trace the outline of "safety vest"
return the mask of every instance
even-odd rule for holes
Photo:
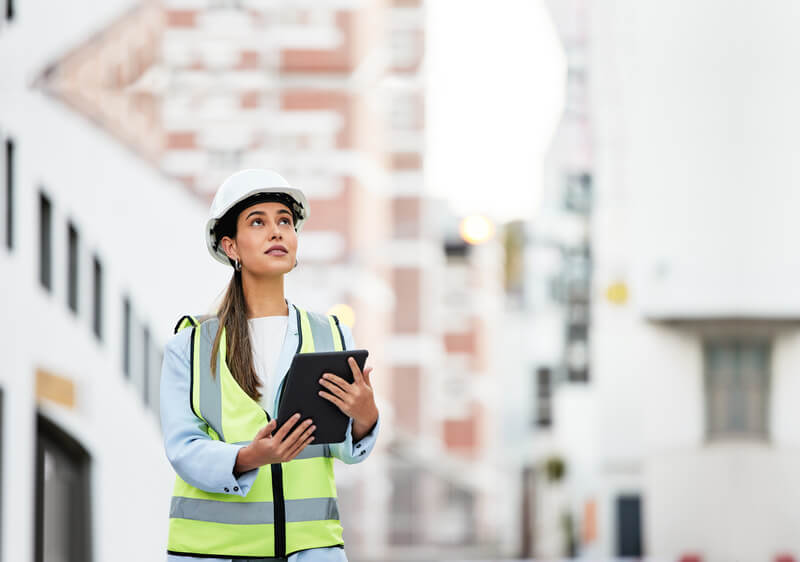
[[[310,444],[292,461],[261,466],[247,496],[207,492],[188,484],[177,475],[171,502],[168,545],[169,553],[223,558],[240,557],[270,560],[280,560],[295,552],[312,548],[344,545],[339,517],[332,455],[327,444]],[[218,317],[182,317],[174,331],[191,327],[191,408],[203,424],[203,428],[212,439],[238,444],[250,443],[255,434],[271,419],[265,410],[241,389],[226,364],[226,333],[223,326],[216,363],[216,377],[211,376],[210,364],[212,347],[219,325]],[[336,317],[307,312],[296,308],[299,342],[296,353],[344,350],[344,340]]]

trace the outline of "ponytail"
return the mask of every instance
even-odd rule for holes
[[[255,401],[259,401],[262,395],[259,389],[262,385],[256,374],[253,363],[249,324],[246,313],[246,303],[243,290],[241,272],[235,269],[217,313],[219,321],[219,327],[212,347],[211,362],[211,369],[212,377],[216,375],[216,359],[218,354],[223,326],[225,327],[227,348],[226,353],[226,362],[234,378],[242,389]]]

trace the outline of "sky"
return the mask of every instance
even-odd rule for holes
[[[427,0],[426,84],[428,95],[426,110],[427,145],[426,162],[426,187],[432,195],[447,197],[457,215],[480,213],[497,222],[532,217],[535,212],[543,176],[543,160],[563,105],[565,62],[563,52],[544,0]]]

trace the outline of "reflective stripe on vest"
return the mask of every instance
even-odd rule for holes
[[[170,511],[169,552],[226,557],[233,556],[279,560],[296,551],[343,544],[330,447],[326,444],[308,445],[292,462],[262,466],[246,496],[207,492],[194,487],[177,476]],[[216,375],[211,377],[211,352],[220,322],[215,316],[198,323],[196,317],[185,316],[175,329],[191,328],[191,407],[212,439],[238,444],[247,444],[268,421],[267,413],[241,389],[228,368],[226,360],[227,345],[225,328],[221,330],[219,352],[215,359]],[[307,312],[296,308],[299,339],[297,353],[344,350],[344,341],[336,317]]]

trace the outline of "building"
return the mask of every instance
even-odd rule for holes
[[[0,372],[2,392],[2,497],[0,503],[3,560],[43,560],[69,553],[69,560],[152,559],[163,554],[173,474],[162,449],[157,411],[161,349],[177,316],[210,301],[224,283],[224,273],[208,259],[199,232],[208,207],[123,145],[65,105],[57,102],[32,83],[65,47],[99,26],[120,4],[111,2],[85,13],[76,6],[20,6],[0,29],[0,57],[5,76],[0,91],[0,133],[4,156],[0,159],[3,247],[0,256],[4,367]]]
[[[787,242],[796,237],[795,159],[791,130],[799,115],[793,103],[800,81],[784,68],[797,41],[790,24],[800,15],[789,3],[766,6],[713,3],[702,6],[609,1],[584,6],[588,46],[586,56],[591,132],[591,274],[588,379],[584,392],[576,393],[572,384],[556,385],[552,398],[552,445],[567,465],[559,503],[574,523],[573,548],[585,558],[646,555],[665,560],[796,560],[800,555],[800,545],[793,530],[797,507],[798,418],[794,412],[798,345],[797,261]],[[542,549],[568,542],[552,530],[538,541]],[[570,3],[554,3],[554,19],[566,38],[569,30],[557,12]],[[537,516],[552,522],[556,512],[543,507]]]
[[[315,310],[333,309],[353,325],[357,343],[373,352],[380,373],[393,292],[389,275],[371,264],[384,249],[391,227],[381,127],[388,109],[382,103],[382,15],[377,6],[307,5],[262,5],[258,2],[196,3],[109,2],[61,9],[31,5],[10,12],[0,34],[0,50],[4,71],[0,124],[4,146],[3,230],[8,250],[2,257],[6,281],[3,316],[53,330],[39,338],[47,344],[19,341],[9,324],[10,367],[3,375],[3,476],[17,485],[3,487],[3,559],[25,559],[65,549],[64,541],[75,540],[74,560],[118,558],[120,544],[131,559],[152,559],[163,553],[172,473],[163,453],[156,414],[160,351],[179,315],[211,309],[230,273],[208,260],[201,234],[211,194],[222,177],[248,165],[276,167],[308,193],[314,213],[303,233],[299,267],[286,287],[292,298]],[[366,487],[344,472],[341,489],[354,551],[359,552],[360,534],[383,545],[386,526],[371,534],[370,524],[382,519],[358,507],[372,495],[383,513],[385,478],[368,478]],[[132,527],[147,537],[132,544],[126,538]],[[119,497],[128,489],[142,490],[123,504]],[[366,470],[381,473],[380,454]],[[117,438],[133,429],[137,437],[127,442]],[[84,505],[73,518],[66,505]],[[63,498],[65,488],[78,496]]]

